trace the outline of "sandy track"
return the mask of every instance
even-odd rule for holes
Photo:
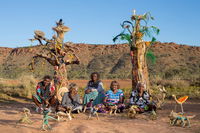
[[[164,106],[163,110],[158,110],[158,119],[154,121],[148,119],[148,117],[144,115],[138,115],[136,119],[128,119],[124,113],[118,114],[116,116],[104,114],[100,114],[100,120],[96,120],[95,116],[91,120],[87,120],[87,114],[75,114],[75,118],[71,121],[59,122],[51,121],[50,123],[53,128],[54,129],[48,132],[57,133],[72,133],[70,132],[79,133],[200,133],[200,101],[192,101],[192,104],[189,100],[184,106],[185,111],[189,114],[195,114],[196,116],[191,122],[192,128],[173,127],[169,125],[169,121],[167,116],[168,116],[170,112],[174,107],[174,102],[170,101]],[[32,109],[33,116],[31,118],[34,123],[30,125],[16,124],[16,122],[20,119],[20,115],[18,112],[23,108],[21,107],[26,107],[31,109],[34,105],[32,103],[27,101],[22,103],[18,102],[0,103],[0,129],[1,133],[35,133],[42,132],[40,129],[42,121],[42,117],[40,114],[36,114]]]

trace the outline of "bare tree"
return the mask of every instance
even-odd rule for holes
[[[70,29],[69,27],[65,26],[61,18],[57,23],[56,21],[56,26],[52,28],[56,33],[56,35],[53,35],[52,39],[49,39],[45,38],[45,36],[44,32],[38,30],[34,31],[35,35],[34,34],[34,39],[30,39],[31,41],[35,41],[35,40],[39,41],[39,45],[43,45],[41,51],[38,52],[33,58],[32,62],[29,64],[34,71],[34,66],[38,61],[39,60],[43,59],[53,66],[54,68],[54,77],[56,88],[56,93],[57,93],[59,88],[64,87],[66,87],[69,83],[68,84],[67,73],[67,67],[65,66],[72,64],[78,64],[81,62],[80,61],[76,54],[74,54],[79,52],[79,49],[74,47],[73,44],[67,43],[69,44],[64,44],[63,42],[65,33],[69,31]],[[45,42],[45,45],[42,43]]]

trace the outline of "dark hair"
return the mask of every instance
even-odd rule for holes
[[[110,88],[112,88],[112,86],[115,82],[116,83],[119,85],[117,85],[119,90],[120,86],[119,83],[116,81],[112,81],[110,85]]]
[[[52,77],[48,75],[45,75],[43,78],[43,80],[49,79],[52,80]]]
[[[101,79],[100,78],[100,74],[98,72],[94,72],[93,73],[92,72],[90,76],[91,80],[94,74],[95,75],[96,73],[97,77],[97,80]]]
[[[76,83],[70,83],[68,89],[69,87],[69,91],[71,91],[73,89],[79,88],[78,87]]]

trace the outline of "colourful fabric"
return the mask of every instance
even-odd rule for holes
[[[100,81],[93,83],[95,82],[89,81],[87,87],[86,86],[85,90],[90,89],[93,91],[88,94],[85,94],[84,97],[83,103],[84,105],[88,103],[90,100],[91,99],[93,99],[94,100],[93,105],[97,105],[98,104],[103,103],[104,95],[104,90],[103,83]]]
[[[36,93],[40,93],[38,94],[43,95],[41,96],[45,98],[45,99],[49,98],[50,94],[51,93],[55,91],[55,89],[54,85],[50,85],[46,86],[46,89],[45,86],[44,87],[43,82],[39,82],[36,88]]]
[[[104,93],[104,90],[103,83],[100,81],[95,82],[89,81],[86,88],[85,89],[85,90],[90,89],[95,89],[100,93]]]
[[[136,105],[140,107],[141,108],[145,109],[145,106],[146,108],[149,103],[150,105],[150,97],[148,93],[149,92],[144,91],[143,95],[141,96],[140,98],[139,93],[137,90],[133,90],[135,91],[132,91],[130,98],[130,104],[132,105]]]
[[[86,105],[89,101],[90,103],[90,99],[96,100],[95,99],[97,98],[98,94],[98,92],[97,91],[93,91],[93,92],[88,93],[90,94],[85,94],[84,97],[83,104]]]
[[[115,104],[119,103],[120,98],[124,96],[123,91],[120,89],[118,89],[117,93],[114,94],[112,90],[108,90],[105,95],[105,97],[107,97],[106,103],[111,104]]]
[[[109,112],[109,108],[107,107],[103,104],[100,104],[96,105],[98,109],[97,112],[100,113],[108,113]],[[123,111],[125,109],[125,105],[123,104],[118,104],[117,107],[120,111]]]
[[[33,94],[33,98],[34,97],[39,101],[37,102],[42,103],[42,99],[40,98],[41,97],[36,94]]]

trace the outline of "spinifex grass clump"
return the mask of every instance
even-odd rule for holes
[[[146,85],[146,89],[149,90],[149,81],[147,68],[146,57],[152,59],[153,62],[155,62],[155,57],[151,51],[149,51],[149,46],[154,43],[156,39],[152,35],[152,33],[156,33],[157,34],[159,33],[159,29],[157,27],[153,26],[147,26],[149,20],[154,20],[150,13],[146,13],[143,15],[136,15],[134,9],[134,13],[131,18],[131,21],[127,21],[127,20],[122,23],[121,26],[123,29],[123,31],[113,39],[114,43],[117,39],[125,40],[129,42],[128,43],[130,47],[130,51],[132,67],[132,88],[135,89],[138,82],[141,82],[145,84]],[[144,35],[151,38],[151,41],[146,42],[144,41],[143,40]],[[144,25],[141,24],[142,20],[144,23]]]

